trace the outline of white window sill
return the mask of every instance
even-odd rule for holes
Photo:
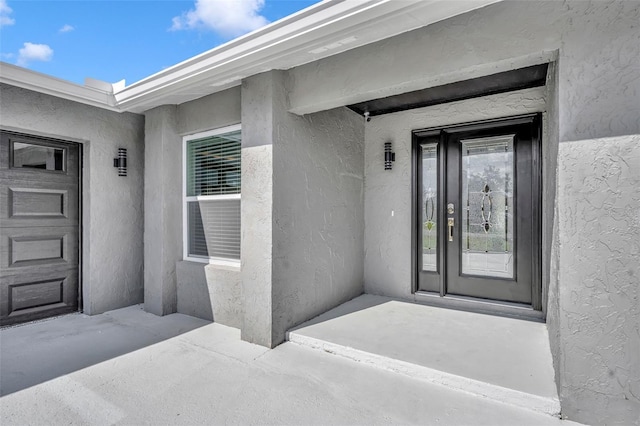
[[[187,256],[182,260],[187,261],[200,263],[213,269],[219,269],[233,271],[241,271],[241,262],[238,260],[214,259],[215,258],[208,259],[189,257]]]

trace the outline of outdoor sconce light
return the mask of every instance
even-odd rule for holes
[[[118,168],[118,176],[127,176],[127,148],[118,148],[118,156],[114,160],[114,167]]]
[[[384,145],[384,170],[392,170],[392,164],[395,160],[395,154],[392,150],[392,142],[385,142]]]

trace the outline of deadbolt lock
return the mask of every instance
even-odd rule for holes
[[[454,204],[453,203],[449,203],[447,206],[447,213],[450,215],[454,214],[455,210],[454,208]]]

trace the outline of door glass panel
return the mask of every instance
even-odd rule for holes
[[[47,146],[31,144],[19,142],[13,143],[13,168],[27,168],[47,170],[64,171],[64,149]]]
[[[430,144],[421,146],[422,176],[422,227],[422,269],[425,271],[437,271],[437,242],[438,230],[437,226],[438,198],[438,193],[437,144]]]
[[[514,166],[513,135],[489,138],[461,140],[462,148],[462,168],[461,172],[462,192],[462,274],[507,278],[514,278],[514,228],[513,224],[514,214]]]

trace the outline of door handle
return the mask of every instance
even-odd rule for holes
[[[448,240],[449,242],[453,242],[453,232],[454,222],[454,218],[448,218]]]

